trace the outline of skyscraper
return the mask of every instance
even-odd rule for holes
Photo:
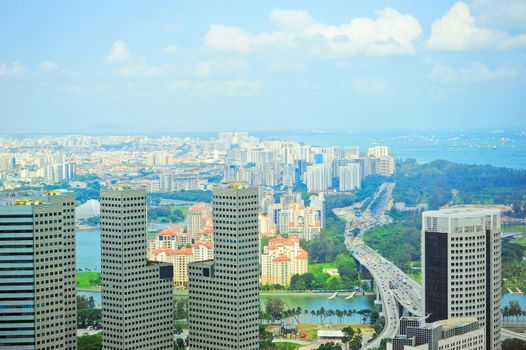
[[[357,188],[361,188],[361,181],[360,168],[359,164],[353,163],[355,164],[347,164],[349,165],[339,167],[339,187],[340,191],[350,191]]]
[[[501,309],[500,305],[501,293],[501,264],[500,211],[495,209],[463,208],[453,208],[434,211],[423,212],[422,245],[424,303],[426,314],[430,314],[429,322],[459,317],[476,317],[480,325],[485,331],[486,349],[497,350],[501,349]]]
[[[259,349],[259,282],[258,189],[244,184],[220,184],[213,190],[213,221],[215,250],[213,260],[189,263],[189,333],[190,349],[225,350],[230,349],[254,350]]]
[[[49,195],[32,200],[16,200],[0,208],[0,282],[0,349],[77,349],[76,340],[77,317],[76,313],[75,248],[75,200],[73,195],[54,195],[50,191]]]
[[[173,349],[173,299],[172,290],[173,268],[172,264],[146,261],[146,227],[147,221],[145,192],[141,190],[117,189],[103,189],[100,194],[101,210],[101,269],[103,349],[107,350],[156,349]]]

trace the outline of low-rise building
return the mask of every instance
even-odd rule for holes
[[[480,327],[476,318],[472,317],[453,318],[424,324],[424,320],[420,317],[403,316],[400,320],[400,334],[387,343],[386,350],[482,350],[486,349],[484,329]]]

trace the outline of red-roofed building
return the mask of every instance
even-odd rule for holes
[[[147,245],[148,260],[172,263],[174,267],[174,287],[186,287],[188,283],[188,263],[195,261],[208,260],[213,258],[213,244],[211,241],[212,231],[208,230],[210,240],[198,239],[192,245],[192,238],[190,233],[184,231],[184,225],[178,225],[170,224],[159,232],[156,237],[148,240]]]
[[[279,212],[278,225],[280,235],[281,234],[293,234],[305,240],[310,240],[319,234],[321,230],[320,214],[319,211],[312,207],[305,207],[304,205],[297,203],[289,203],[286,207]]]
[[[286,238],[279,235],[270,240],[268,245],[264,249],[261,260],[261,268],[262,272],[261,279],[261,284],[272,284],[289,285],[292,275],[297,274],[302,274],[308,272],[308,254],[300,245],[300,240],[298,236],[292,235]]]

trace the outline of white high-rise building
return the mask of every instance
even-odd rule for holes
[[[350,191],[361,187],[361,179],[360,168],[359,164],[349,164],[348,165],[339,167],[339,191]]]
[[[501,240],[500,211],[496,209],[464,208],[452,208],[435,211],[427,211],[423,213],[422,234],[422,250],[424,305],[426,314],[429,314],[428,322],[460,317],[476,317],[478,322],[485,332],[487,350],[501,350],[501,325],[502,321],[501,304]]]
[[[75,196],[67,195],[49,195],[33,200],[14,200],[12,204],[0,205],[0,299],[0,349],[11,350],[31,349],[35,350],[56,349],[77,350],[76,266],[75,229]]]
[[[133,349],[142,350],[173,349],[173,299],[172,290],[173,268],[172,264],[148,262],[146,256],[146,227],[147,223],[146,204],[146,194],[143,190],[115,189],[102,189],[100,195],[101,267],[102,325],[103,333],[102,350],[128,350]]]
[[[382,157],[387,156],[391,153],[389,153],[389,148],[386,146],[375,146],[368,149],[368,156],[370,157],[374,157],[378,158]]]
[[[213,260],[189,263],[189,349],[194,350],[228,350],[232,349],[247,350],[259,350],[259,250],[258,217],[259,206],[258,189],[244,184],[221,184],[215,187],[213,193],[213,223],[215,247]]]
[[[332,186],[332,180],[331,167],[323,165],[314,165],[308,167],[305,174],[306,184],[309,192],[328,190],[327,189]]]

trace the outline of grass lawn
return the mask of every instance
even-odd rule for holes
[[[329,262],[325,263],[321,263],[309,264],[308,268],[308,272],[315,274],[320,274],[322,273],[324,268],[336,268],[335,264],[332,262]]]
[[[520,245],[525,248],[526,248],[526,238],[520,238],[522,239],[517,239],[512,241],[512,242]]]
[[[275,350],[293,350],[298,349],[304,345],[297,344],[290,342],[275,342]]]
[[[502,227],[501,226],[503,232],[521,232],[524,236],[526,233],[526,225],[515,224],[511,224],[509,225],[503,224]]]
[[[100,282],[100,272],[77,272],[76,281],[77,279],[77,287],[82,288],[93,288],[98,286],[98,285],[95,281],[99,280]]]
[[[409,276],[419,284],[421,285],[422,283],[422,275],[421,271],[416,271],[414,272],[409,274]]]
[[[325,326],[320,326],[319,324],[307,323],[303,323],[302,326],[307,335],[303,340],[309,341],[317,339],[317,331],[320,329],[340,330],[345,327],[350,326],[354,329],[360,329],[363,334],[373,334],[374,332],[370,325],[366,324],[356,323],[350,323],[334,324],[334,327],[328,328]]]

